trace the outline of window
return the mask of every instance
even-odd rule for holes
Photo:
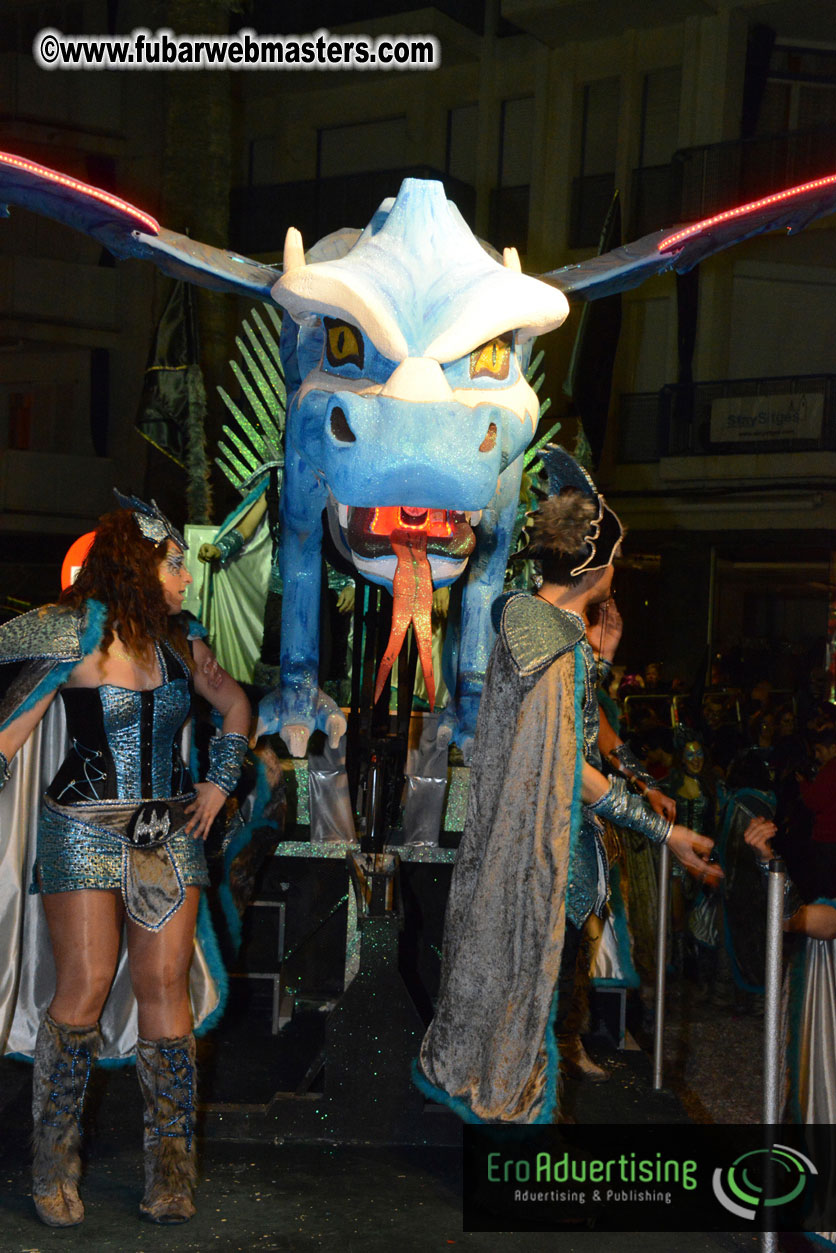
[[[581,134],[578,176],[573,180],[570,247],[596,246],[614,193],[619,115],[620,80],[615,77],[598,80],[585,84],[582,91],[581,114]]]
[[[785,44],[776,44],[773,49],[759,114],[756,134],[768,135],[836,122],[836,49],[813,49]]]
[[[515,246],[522,252],[527,251],[535,105],[533,96],[508,100],[502,102],[500,145],[498,157],[497,187],[491,196],[491,239],[497,247]]]
[[[678,65],[649,71],[644,77],[642,99],[640,147],[638,164],[642,167],[667,165],[678,145],[681,81],[681,70]]]

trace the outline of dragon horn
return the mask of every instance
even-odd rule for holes
[[[284,273],[287,274],[292,271],[302,268],[306,265],[304,249],[301,233],[295,227],[290,227],[287,231],[284,245],[283,262]]]

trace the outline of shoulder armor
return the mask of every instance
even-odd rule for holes
[[[0,627],[0,663],[18,662],[27,660],[78,661],[97,646],[102,634],[106,613],[105,607],[91,600],[82,609],[66,609],[53,604],[22,614]]]
[[[544,668],[557,657],[571,649],[584,638],[584,630],[579,618],[528,594],[520,594],[508,598],[502,611],[500,633],[520,674],[530,675]]]

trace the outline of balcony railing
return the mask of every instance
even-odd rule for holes
[[[396,196],[403,178],[435,179],[443,183],[450,199],[454,201],[465,219],[473,226],[475,211],[475,188],[425,165],[408,167],[298,182],[234,188],[231,197],[231,233],[233,249],[248,254],[282,251],[287,226],[294,225],[301,231],[304,242],[309,246],[325,235],[346,226],[364,227],[385,198]]]
[[[637,237],[679,222],[698,221],[719,211],[754,200],[779,190],[836,172],[836,125],[830,123],[802,130],[679,150],[668,166],[639,168],[633,171],[630,226],[631,237]]]
[[[711,381],[690,386],[668,385],[658,393],[629,394],[621,397],[618,434],[617,455],[619,464],[657,461],[664,457],[699,457],[734,454],[836,451],[836,375],[798,375],[772,378]]]

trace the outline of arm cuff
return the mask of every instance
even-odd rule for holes
[[[247,737],[239,733],[228,733],[211,739],[209,746],[209,766],[205,781],[212,783],[228,796],[234,791],[240,776],[242,764],[248,748]]]
[[[670,821],[657,814],[639,797],[628,793],[624,778],[611,778],[608,792],[587,808],[593,813],[612,822],[616,825],[629,828],[642,834],[655,843],[667,843],[674,826]]]
[[[226,566],[244,546],[245,540],[241,532],[234,528],[214,542],[221,554],[219,560],[221,567]]]

